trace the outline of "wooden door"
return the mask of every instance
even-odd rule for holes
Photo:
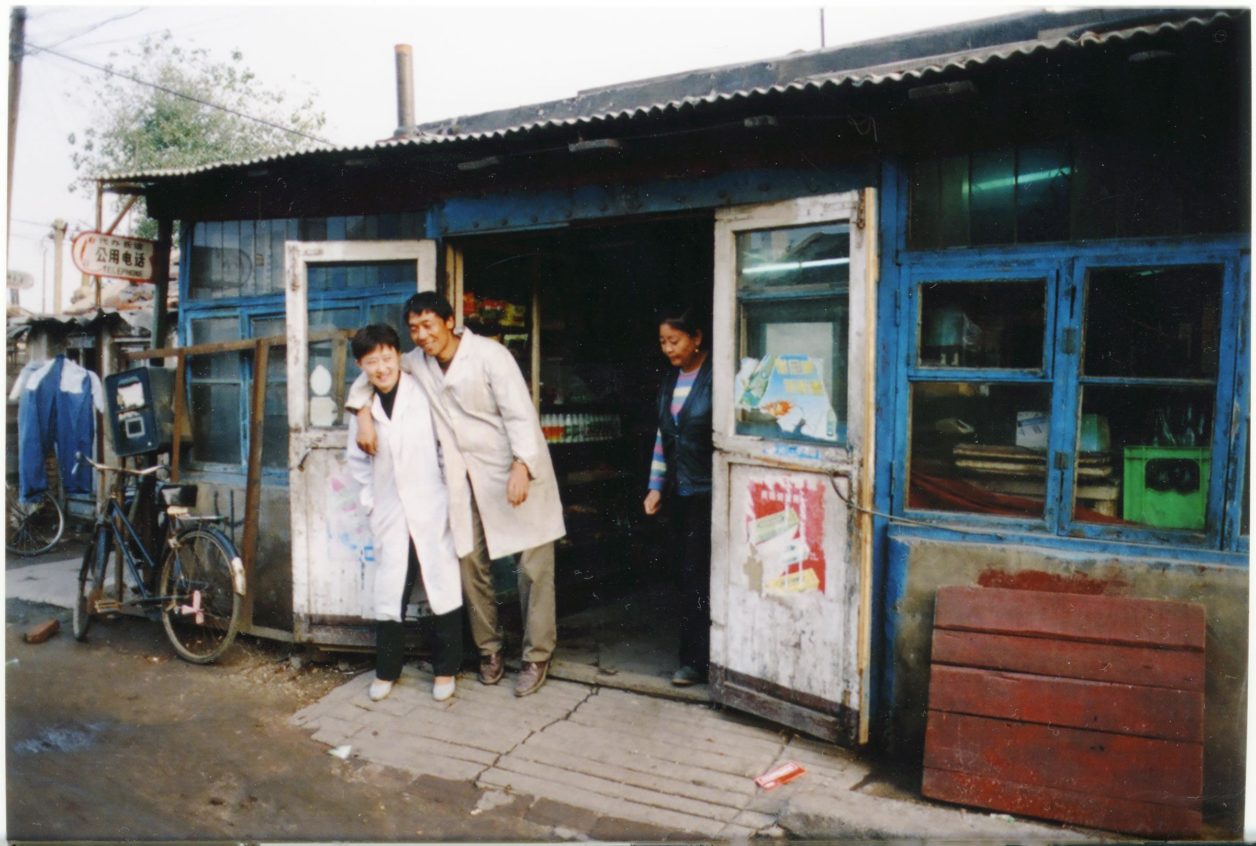
[[[354,368],[343,322],[324,316],[324,325],[312,325],[309,303],[309,270],[322,263],[341,267],[386,262],[413,262],[418,291],[436,289],[436,246],[433,240],[376,242],[288,242],[286,252],[287,379],[289,431],[289,465],[294,635],[296,640],[327,645],[373,646],[375,634],[369,611],[373,585],[374,550],[364,510],[359,506],[359,489],[344,465],[348,431],[342,408],[344,383]],[[335,301],[327,301],[319,308],[319,315],[356,314]],[[358,316],[350,326],[363,322]]]
[[[717,216],[715,237],[714,412],[711,683],[714,700],[847,745],[867,742],[868,731],[874,339],[875,335],[875,191],[867,190],[724,210]]]

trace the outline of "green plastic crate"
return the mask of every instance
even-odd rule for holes
[[[1205,524],[1206,504],[1210,473],[1210,449],[1206,447],[1129,446],[1124,449],[1123,511],[1122,516],[1126,520],[1160,528],[1203,529]]]

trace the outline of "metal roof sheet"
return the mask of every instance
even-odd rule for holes
[[[566,100],[422,125],[415,136],[357,145],[303,148],[241,161],[213,163],[190,167],[144,171],[108,176],[110,182],[146,181],[200,174],[220,169],[239,169],[315,155],[340,155],[403,147],[422,147],[498,139],[505,140],[541,130],[577,126],[592,126],[618,120],[631,120],[678,113],[715,104],[808,91],[830,91],[911,81],[1025,57],[1071,49],[1086,49],[1209,26],[1238,17],[1243,11],[1198,10],[1188,17],[1099,32],[1080,26],[1051,33],[1040,33],[1038,37],[853,68],[802,74],[788,81],[720,90],[715,81],[718,69],[675,75],[693,81],[708,75],[714,84],[707,93],[615,107],[616,96],[631,99],[634,88],[642,88],[652,80],[586,92]],[[760,64],[773,69],[799,62],[799,56],[790,56]],[[532,117],[500,125],[492,125],[495,118],[531,113]],[[813,51],[802,56],[823,58],[824,51]],[[462,128],[473,123],[489,124],[481,129]],[[885,39],[878,43],[891,44],[895,39]]]

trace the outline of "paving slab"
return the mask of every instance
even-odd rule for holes
[[[860,790],[871,778],[871,766],[854,753],[743,715],[696,704],[553,679],[532,697],[514,698],[509,677],[497,686],[480,686],[470,674],[460,677],[456,697],[440,704],[430,698],[431,675],[409,665],[391,696],[374,704],[365,695],[372,673],[362,674],[294,715],[291,722],[313,732],[313,739],[331,745],[349,744],[355,758],[418,775],[469,784],[493,801],[525,801],[543,819],[573,808],[576,820],[595,821],[590,832],[614,830],[614,820],[634,831],[666,832],[673,837],[739,840],[755,836],[826,838],[922,838],[1095,840],[1093,831],[1084,835],[1057,827],[924,801],[873,795]],[[752,779],[778,763],[793,760],[807,769],[801,778],[768,792],[758,788]]]

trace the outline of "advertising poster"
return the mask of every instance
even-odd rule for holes
[[[763,590],[769,593],[824,592],[826,568],[823,547],[824,519],[824,483],[788,479],[782,482],[751,481],[749,487],[750,512],[746,519],[748,539],[763,567]]]

